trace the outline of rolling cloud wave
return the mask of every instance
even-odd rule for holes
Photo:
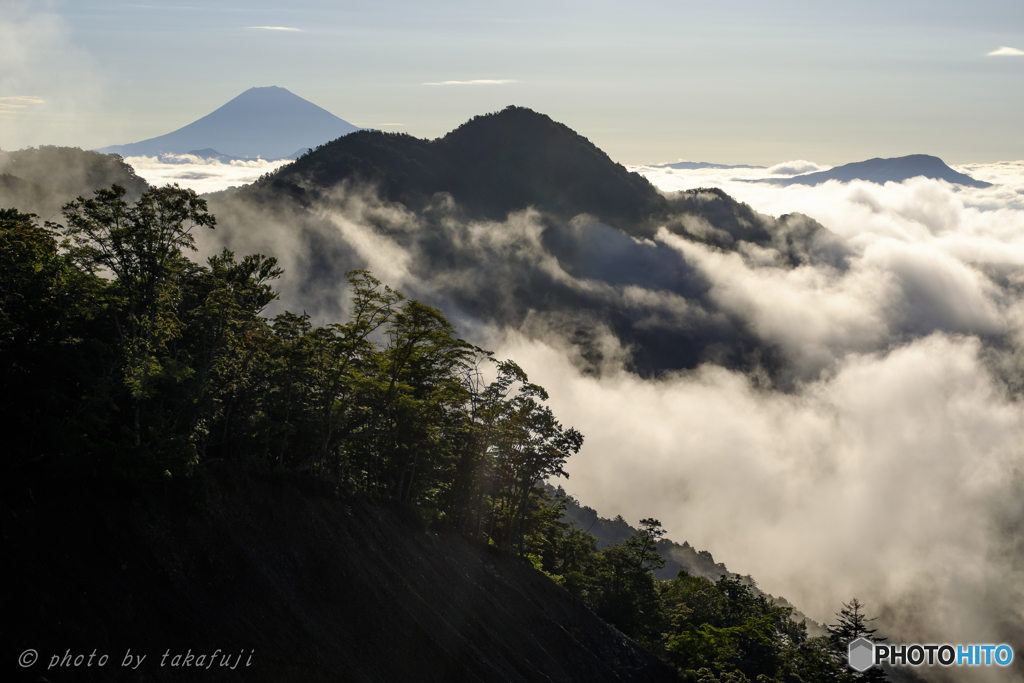
[[[330,321],[345,311],[344,269],[369,266],[384,282],[444,309],[471,341],[517,361],[550,392],[556,414],[588,436],[584,450],[569,463],[567,490],[605,515],[660,518],[673,538],[709,550],[734,571],[752,574],[767,592],[784,595],[813,617],[828,622],[839,604],[855,596],[868,603],[889,635],[920,642],[1005,642],[1024,647],[1024,550],[1018,541],[1024,518],[1024,405],[1024,162],[959,168],[997,185],[973,190],[917,177],[901,184],[839,183],[781,188],[740,182],[737,170],[680,171],[639,169],[665,190],[715,184],[768,214],[800,211],[810,218],[769,223],[777,238],[767,247],[741,241],[727,249],[662,228],[652,239],[633,238],[582,215],[565,225],[529,209],[500,222],[468,221],[444,194],[421,215],[380,200],[371,188],[344,187],[311,210],[282,205],[269,211],[227,201],[215,206],[220,224],[202,246],[276,254],[288,271],[280,304]],[[696,346],[705,354],[686,367],[643,376],[631,371],[639,354],[672,356]],[[824,245],[796,239],[806,220],[817,220],[832,232]],[[690,236],[715,227],[698,216],[683,216]],[[698,193],[696,201],[720,201]]]

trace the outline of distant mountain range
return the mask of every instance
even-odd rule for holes
[[[124,156],[152,156],[165,153],[188,154],[216,158],[251,158],[276,159],[295,158],[310,149],[360,129],[280,86],[251,88],[208,115],[171,133],[135,143],[109,146],[96,150],[102,153],[115,153]]]
[[[816,185],[832,180],[843,182],[861,180],[879,184],[890,182],[898,183],[916,177],[945,180],[950,183],[979,188],[990,187],[990,183],[973,179],[968,175],[957,172],[944,163],[940,158],[928,155],[918,154],[888,159],[876,158],[865,161],[847,164],[825,171],[810,173],[788,178],[769,178],[747,181],[787,186],[796,184],[805,185]]]
[[[673,163],[651,165],[650,168],[668,168],[680,170],[719,169],[763,169],[768,167],[763,166],[743,165],[727,165],[704,162],[681,161]]]

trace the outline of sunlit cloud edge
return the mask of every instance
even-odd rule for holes
[[[986,56],[1024,56],[1024,50],[1012,47],[1002,46],[986,54]]]

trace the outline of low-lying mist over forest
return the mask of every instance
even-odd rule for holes
[[[365,266],[386,283],[445,310],[469,340],[519,362],[550,392],[554,410],[588,437],[585,446],[568,467],[567,491],[605,515],[659,518],[673,538],[710,551],[734,571],[753,574],[767,592],[784,595],[813,617],[828,622],[836,605],[854,594],[880,615],[883,630],[917,642],[1020,642],[1024,551],[1019,540],[1024,513],[1021,447],[1024,428],[1020,407],[1024,264],[1024,164],[961,168],[997,186],[972,190],[922,178],[883,186],[859,182],[783,188],[731,180],[765,176],[766,171],[639,169],[666,192],[699,186],[721,187],[749,208],[712,189],[689,193],[673,219],[675,227],[637,236],[583,215],[567,220],[533,209],[514,212],[504,221],[474,219],[449,195],[436,195],[421,212],[382,198],[375,186],[347,183],[315,194],[293,188],[214,201],[218,229],[200,237],[204,255],[222,248],[276,255],[285,269],[279,306],[331,321],[345,308],[344,271]],[[746,241],[740,231],[770,235]]]

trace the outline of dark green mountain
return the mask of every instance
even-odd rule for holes
[[[532,207],[566,218],[586,212],[609,224],[638,226],[665,212],[665,199],[646,179],[616,163],[584,137],[548,117],[525,108],[511,106],[499,112],[476,117],[441,138],[426,141],[404,134],[363,131],[352,133],[320,147],[278,172],[273,182],[295,184],[311,189],[328,189],[348,180],[377,185],[384,196],[414,209],[423,208],[437,192],[447,192],[471,215],[502,221],[510,212]]]

